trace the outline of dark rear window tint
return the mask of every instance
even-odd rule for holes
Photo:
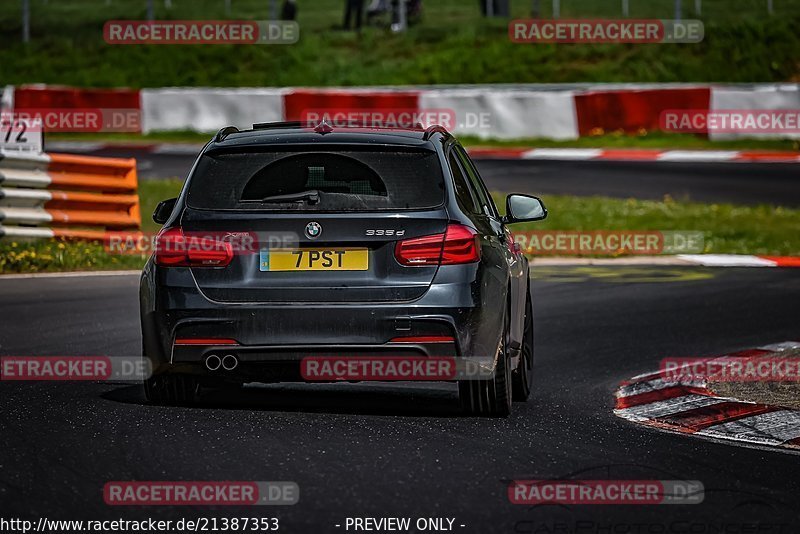
[[[470,213],[477,214],[481,213],[470,191],[463,173],[456,159],[455,155],[451,152],[449,156],[449,163],[453,176],[457,199],[463,209]]]
[[[434,208],[444,202],[444,183],[437,153],[428,151],[393,150],[280,152],[212,153],[202,156],[191,179],[187,195],[187,202],[190,207],[198,209],[272,210],[285,211],[361,211]],[[292,201],[273,198],[304,194],[308,192],[318,193],[313,200]],[[263,200],[272,197],[272,202]]]

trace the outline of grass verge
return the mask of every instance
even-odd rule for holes
[[[704,252],[771,255],[800,255],[800,210],[768,206],[740,206],[728,204],[707,204],[679,202],[667,197],[662,201],[612,199],[602,197],[545,196],[544,200],[550,212],[549,218],[541,222],[514,225],[513,230],[517,232],[532,230],[597,230],[702,231],[705,235]],[[49,241],[23,242],[0,240],[0,273],[97,270],[137,269],[143,266],[147,258],[141,255],[119,255],[107,253],[102,244]],[[159,201],[177,195],[182,183],[181,179],[141,181],[139,193],[144,216],[143,231],[148,234],[157,231],[158,226],[150,220],[149,215]],[[502,207],[505,199],[497,193],[494,200]]]
[[[703,15],[695,14],[685,0],[684,17],[701,18],[705,24],[705,39],[699,44],[514,44],[508,38],[508,19],[488,20],[480,16],[478,1],[438,0],[425,2],[423,19],[404,33],[391,33],[384,19],[380,27],[368,26],[362,32],[342,31],[343,0],[299,2],[300,41],[293,45],[106,45],[102,29],[106,20],[145,19],[146,1],[71,0],[59,2],[31,2],[31,42],[21,43],[21,2],[0,2],[0,79],[9,84],[41,83],[112,87],[215,86],[332,86],[479,83],[646,82],[765,82],[798,80],[800,40],[800,0],[775,1],[775,15],[769,17],[764,0],[732,0],[703,0]],[[169,10],[164,2],[155,2],[157,19],[239,19],[262,20],[269,18],[269,3],[264,0],[235,0],[228,15],[221,0],[186,0],[174,2]],[[619,1],[571,0],[563,3],[562,18],[620,18]],[[673,19],[673,0],[650,0],[630,3],[632,19]],[[511,18],[530,18],[531,0],[511,0]],[[551,18],[550,2],[541,2],[543,18]]]
[[[743,206],[730,204],[709,204],[677,201],[667,196],[661,201],[597,197],[543,196],[550,214],[546,221],[517,224],[512,227],[513,232],[522,232],[530,230],[572,230],[589,231],[596,230],[704,232],[704,248],[702,253],[716,253],[799,256],[800,250],[800,210],[765,205],[753,206]],[[499,206],[505,202],[496,195],[495,201]]]

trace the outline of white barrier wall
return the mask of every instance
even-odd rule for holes
[[[242,129],[251,127],[253,123],[282,121],[284,113],[283,96],[287,90],[271,88],[166,88],[162,89],[141,89],[142,129],[144,133],[161,130],[190,130],[202,132],[218,131],[222,126],[234,125]]]
[[[729,110],[800,110],[800,84],[777,84],[775,85],[756,85],[744,88],[732,87],[712,87],[710,107],[711,111],[728,109]],[[711,132],[709,138],[714,141],[741,138],[771,138],[775,139],[786,138],[800,139],[800,134],[782,133],[717,133]]]
[[[560,140],[570,140],[579,138],[577,119],[573,95],[571,91],[488,90],[486,89],[462,89],[432,90],[422,91],[419,98],[419,105],[422,110],[454,110],[456,123],[453,132],[458,135],[470,135],[485,139],[546,138]]]
[[[509,139],[542,138],[558,140],[576,139],[588,129],[580,125],[581,120],[590,120],[597,112],[622,113],[614,110],[581,108],[581,116],[576,111],[576,99],[582,92],[631,91],[648,88],[669,89],[687,89],[686,84],[625,85],[597,84],[528,85],[330,88],[335,98],[322,91],[319,98],[320,106],[331,107],[353,106],[350,96],[376,93],[376,107],[380,104],[387,91],[410,93],[419,111],[435,111],[439,117],[450,117],[453,123],[445,125],[459,135],[469,135],[484,139]],[[292,93],[310,91],[293,88],[156,88],[140,90],[134,97],[142,108],[142,132],[187,130],[213,132],[228,124],[247,129],[255,122],[286,121],[287,105],[292,115]],[[800,84],[781,84],[721,85],[710,88],[710,110],[783,110],[787,112],[800,109]],[[800,138],[796,130],[790,133],[711,133],[711,140],[741,138]],[[15,98],[14,87],[0,87],[0,108],[12,109]],[[102,100],[101,96],[92,93],[86,98]],[[31,87],[21,89],[31,92]]]
[[[1,94],[0,92],[0,110],[12,110],[14,106],[14,86],[8,85],[4,87]]]

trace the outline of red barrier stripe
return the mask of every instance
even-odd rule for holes
[[[532,149],[528,148],[485,148],[477,147],[468,149],[468,152],[471,157],[482,158],[513,159],[518,159],[526,152]]]
[[[657,157],[665,151],[660,149],[604,149],[597,159],[635,161],[639,160],[650,161],[657,159]]]
[[[796,162],[800,161],[800,153],[796,152],[781,151],[769,152],[761,151],[763,152],[758,152],[740,151],[738,159],[742,161],[762,161],[779,162],[783,161],[788,162]]]
[[[685,386],[674,386],[629,396],[617,398],[616,405],[616,409],[623,409],[652,403],[670,399],[694,394],[701,395],[710,395],[710,393],[705,387]]]
[[[23,86],[15,89],[14,96],[15,107],[20,109],[71,108],[82,108],[95,109],[99,108],[114,109],[140,109],[140,95],[138,90],[132,89],[101,89],[79,88],[60,86]]]
[[[766,256],[758,256],[763,259],[775,262],[777,267],[800,267],[800,257],[788,257]]]
[[[304,113],[310,111],[378,110],[388,110],[419,111],[419,91],[371,91],[325,90],[301,89],[292,91],[284,96],[284,115],[287,121],[291,121],[304,119]]]
[[[717,424],[734,421],[747,417],[780,410],[781,408],[765,405],[744,403],[731,401],[708,406],[696,408],[675,414],[656,418],[647,423],[656,426],[673,428],[677,426],[679,431],[693,433]]]
[[[588,136],[617,131],[628,133],[636,133],[640,131],[660,131],[660,116],[662,111],[672,109],[710,109],[710,88],[704,87],[683,89],[679,88],[670,89],[624,90],[591,92],[575,95],[575,102],[580,136]]]

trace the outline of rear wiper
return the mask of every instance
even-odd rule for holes
[[[262,202],[269,203],[296,202],[306,201],[310,204],[315,204],[319,202],[320,198],[318,190],[310,190],[301,192],[282,195],[274,195],[265,197],[259,200]]]

